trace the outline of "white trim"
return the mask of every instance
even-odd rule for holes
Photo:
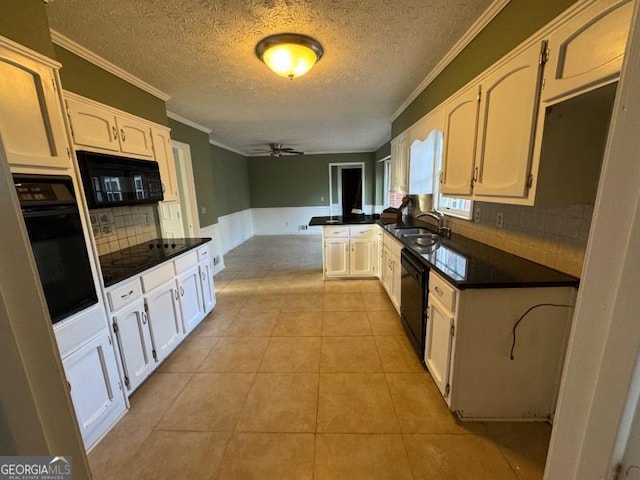
[[[118,77],[156,97],[166,102],[172,97],[144,81],[112,63],[58,32],[50,28],[52,42],[65,49],[77,55],[87,61]]]
[[[243,210],[226,215],[218,217],[218,227],[220,242],[221,254],[223,255],[232,249],[240,245],[250,238],[254,235],[253,228],[252,209]]]
[[[0,35],[0,45],[8,48],[20,54],[44,64],[49,67],[56,69],[59,69],[63,66],[58,62],[42,54],[16,42],[4,36]]]
[[[212,130],[202,125],[192,121],[175,113],[171,111],[167,110],[166,114],[168,118],[170,118],[181,123],[208,134],[212,134]]]
[[[392,116],[390,120],[393,121],[400,116],[403,112],[427,87],[455,58],[493,19],[511,0],[495,0],[472,25],[469,29],[456,43],[452,48],[440,61],[404,102],[400,106]]]
[[[219,142],[218,142],[211,139],[209,141],[210,144],[224,149],[238,154],[244,157],[249,157],[249,155],[241,151],[228,146]]]
[[[214,276],[225,268],[224,259],[222,252],[218,223],[206,226],[200,228],[200,237],[212,238],[212,241],[209,243],[210,247],[211,255],[214,261],[212,273]]]

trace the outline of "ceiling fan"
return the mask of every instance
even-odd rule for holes
[[[268,153],[272,156],[279,157],[283,155],[304,155],[304,152],[296,150],[290,147],[285,147],[280,143],[269,143],[269,149],[261,150],[256,150],[256,153]]]

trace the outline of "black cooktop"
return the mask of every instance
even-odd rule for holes
[[[212,238],[187,238],[165,239],[160,238],[103,255],[99,257],[105,287],[108,287],[183,253],[210,241]]]

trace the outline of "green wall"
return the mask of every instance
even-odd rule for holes
[[[4,36],[14,41],[32,49],[52,59],[56,58],[51,40],[45,5],[42,0],[2,0],[2,6],[0,12],[0,35]]]
[[[217,223],[218,214],[214,182],[214,170],[209,151],[209,138],[207,133],[201,131],[176,121],[172,119],[168,119],[168,123],[171,130],[171,139],[181,142],[189,144],[192,162],[200,226],[203,227]],[[202,210],[203,206],[206,210],[205,214]]]
[[[54,45],[56,57],[63,64],[60,72],[62,85],[64,89],[157,123],[167,126],[166,106],[164,101],[112,74],[57,45]]]
[[[365,162],[365,193],[364,204],[371,204],[373,199],[374,179],[374,168],[373,153],[355,153],[353,154],[335,154],[271,157],[248,157],[248,167],[251,196],[251,206],[255,208],[313,206],[328,206],[329,172],[328,163]]]
[[[433,81],[403,112],[392,124],[392,139],[425,115],[490,66],[573,4],[577,0],[511,0],[504,8],[475,38]]]
[[[247,158],[243,156],[214,145],[209,144],[210,158],[212,162],[215,179],[215,197],[218,216],[228,215],[236,212],[248,209],[252,207],[250,190],[249,185],[248,162]]]

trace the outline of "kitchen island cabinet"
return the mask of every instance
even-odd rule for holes
[[[377,237],[374,225],[337,225],[337,226],[323,226],[323,269],[325,278],[368,277],[377,277],[377,260],[378,256]]]

